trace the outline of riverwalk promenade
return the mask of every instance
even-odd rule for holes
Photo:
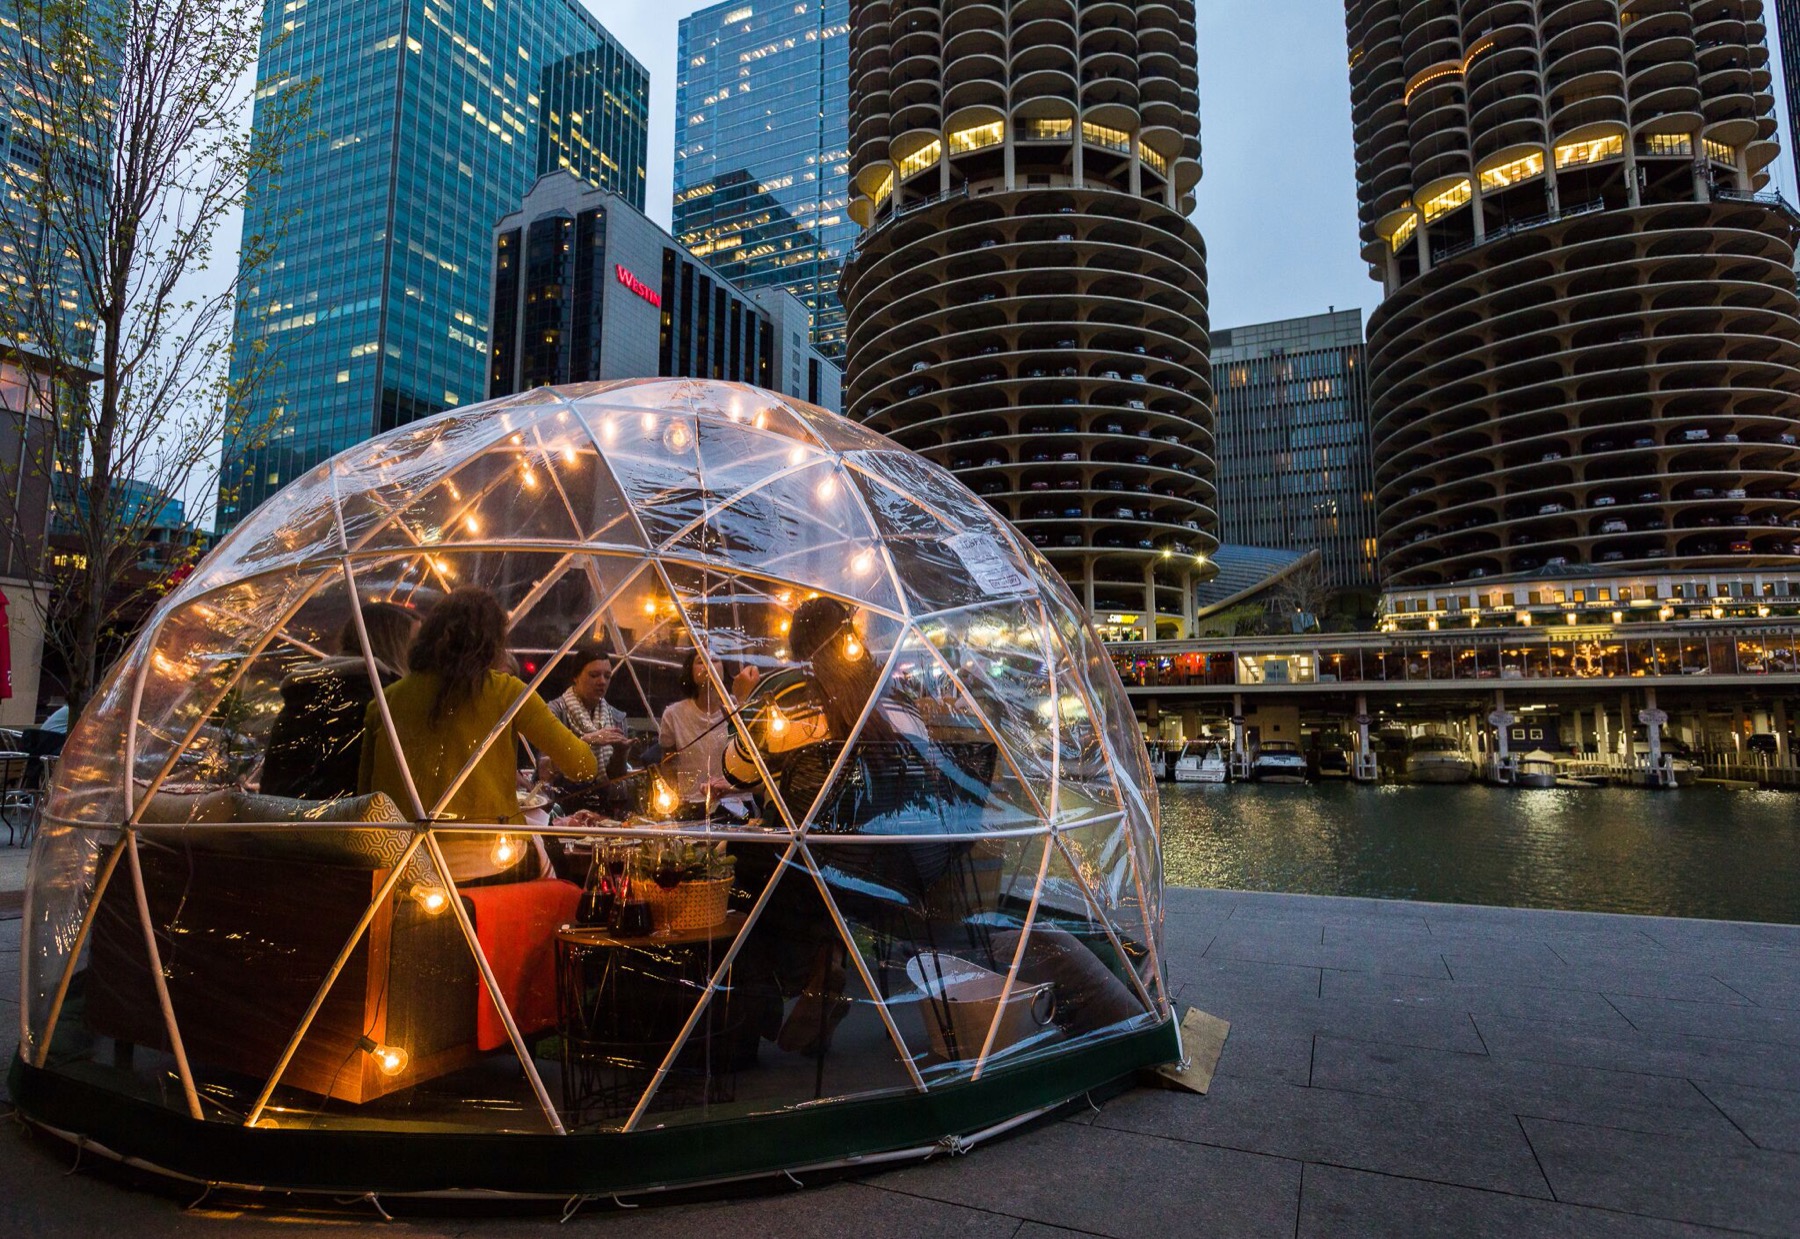
[[[728,1232],[737,1236],[1052,1239],[1062,1236],[1564,1236],[1800,1235],[1800,927],[1369,900],[1170,889],[1166,957],[1181,1000],[1232,1022],[1209,1096],[1138,1089],[1042,1123],[964,1156],[801,1189],[785,1183],[747,1200],[620,1208],[596,1203],[559,1229],[556,1216],[411,1216],[385,1226],[372,1208],[352,1202],[330,1212],[288,1201],[175,1197],[127,1188],[89,1164],[71,1175],[72,1150],[17,1130],[0,1130],[0,1234],[40,1237],[294,1234],[297,1221],[342,1232],[437,1236],[594,1233],[626,1239]],[[10,1059],[16,1039],[20,921],[0,920],[0,1047]]]

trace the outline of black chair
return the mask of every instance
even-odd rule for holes
[[[824,879],[843,915],[869,927],[877,941],[876,977],[884,998],[888,992],[888,972],[920,949],[936,950],[939,925],[958,924],[979,953],[986,947],[986,926],[970,915],[978,901],[969,857],[990,790],[998,752],[992,742],[898,741],[857,741],[828,789],[824,786],[845,747],[838,741],[816,742],[786,754],[779,778],[783,796],[798,815],[824,792],[810,828],[814,835],[934,835],[944,841],[898,844],[829,842],[813,849]],[[892,947],[900,941],[913,948],[896,960]]]
[[[4,799],[0,803],[0,820],[4,821],[9,833],[9,847],[15,842],[13,814],[22,811],[26,814],[21,843],[29,842],[39,818],[48,790],[46,771],[53,768],[54,759],[59,756],[66,740],[66,733],[33,727],[20,730],[17,752],[0,757],[0,786],[4,786]],[[15,769],[13,764],[4,758],[23,758],[23,769]]]

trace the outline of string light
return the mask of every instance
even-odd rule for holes
[[[440,914],[448,907],[449,899],[447,892],[441,887],[423,883],[416,883],[408,890],[408,895],[426,913],[434,916]]]
[[[371,1056],[382,1073],[389,1076],[397,1076],[405,1071],[410,1061],[410,1056],[404,1048],[375,1042],[372,1038],[365,1035],[358,1040],[358,1048]]]
[[[826,477],[816,488],[817,497],[822,501],[829,501],[835,496],[837,485],[835,477]]]
[[[661,777],[657,777],[653,784],[653,804],[657,813],[664,815],[672,813],[678,805],[678,801],[674,793]]]
[[[771,706],[768,722],[768,731],[771,736],[781,735],[787,730],[788,720],[779,707]]]
[[[510,866],[518,857],[519,852],[517,843],[506,835],[501,835],[497,840],[491,853],[494,863],[504,866]]]
[[[579,459],[578,454],[573,446],[567,446],[562,449],[562,455],[565,462],[572,466],[578,464]]]
[[[853,632],[844,639],[844,653],[847,658],[853,660],[860,659],[864,649]]]
[[[852,558],[851,565],[852,570],[858,575],[865,575],[873,569],[875,560],[873,551],[865,549]]]
[[[470,534],[479,534],[480,530],[480,526],[478,521],[472,514],[464,518],[464,524]]]

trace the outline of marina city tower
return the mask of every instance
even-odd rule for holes
[[[851,5],[850,214],[864,230],[839,287],[847,314],[846,411],[951,469],[1011,520],[1057,566],[1108,637],[1181,636],[1192,630],[1193,590],[1216,546],[1213,415],[1203,241],[1188,217],[1201,174],[1194,5],[1107,0],[865,0]]]
[[[1386,296],[1369,324],[1368,374],[1384,604],[1396,621],[1530,617],[1533,606],[1569,617],[1634,608],[1793,606],[1800,569],[1800,309],[1793,271],[1799,215],[1764,189],[1777,150],[1763,4],[1757,0],[1351,0],[1346,4],[1362,252]]]

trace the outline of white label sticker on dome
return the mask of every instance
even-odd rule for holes
[[[981,591],[991,597],[1028,593],[1033,589],[1030,579],[1007,558],[999,541],[990,534],[970,530],[946,540],[945,544],[957,557]]]

